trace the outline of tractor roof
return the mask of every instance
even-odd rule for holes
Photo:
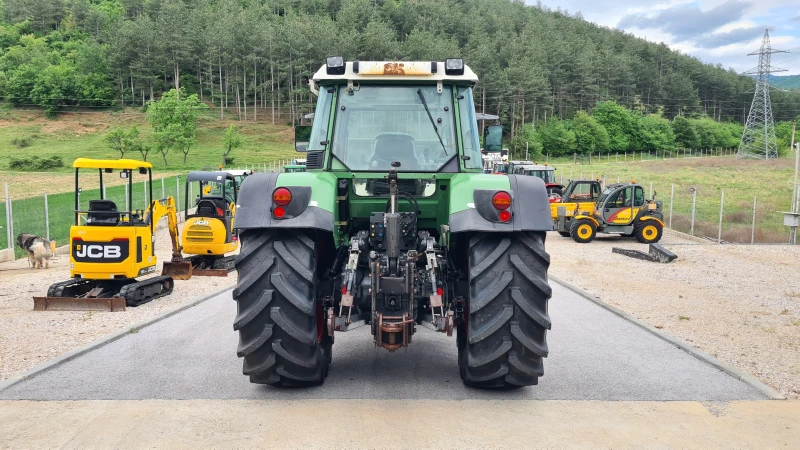
[[[253,170],[233,169],[228,169],[230,170],[226,170],[226,172],[234,176],[250,175],[253,174]]]
[[[200,181],[222,182],[227,179],[234,180],[234,176],[228,172],[220,171],[215,171],[211,172],[205,171],[191,171],[187,176],[187,182]]]
[[[128,170],[137,170],[141,168],[152,169],[152,163],[130,159],[108,160],[104,160],[85,158],[77,158],[73,163],[73,168],[113,169]]]
[[[328,81],[344,80],[361,81],[423,81],[427,82],[452,81],[473,84],[478,83],[478,76],[465,64],[463,75],[445,75],[445,62],[417,61],[361,61],[359,62],[345,62],[345,68],[344,73],[340,75],[328,74],[327,66],[323,65],[313,76],[313,80],[317,83]]]

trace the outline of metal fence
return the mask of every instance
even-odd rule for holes
[[[643,183],[648,199],[653,197],[662,202],[665,224],[668,228],[713,242],[731,244],[792,244],[791,229],[784,225],[784,211],[788,210],[788,206],[782,209],[776,203],[776,199],[767,197],[760,198],[750,190],[698,188],[674,183],[648,183]],[[614,177],[603,176],[601,179],[608,184],[628,181],[618,176]]]
[[[75,201],[74,192],[74,177],[68,183],[57,186],[47,183],[47,175],[12,181],[3,180],[0,173],[0,189],[4,189],[4,196],[0,202],[0,207],[5,213],[0,219],[0,249],[14,248],[16,258],[24,257],[24,251],[15,245],[17,235],[21,233],[32,234],[54,240],[58,246],[66,244],[69,238],[69,228],[74,222]],[[123,180],[108,184],[105,189],[104,197],[113,201],[118,205],[128,205],[129,195],[133,202],[133,209],[145,209],[151,200],[146,189],[145,176],[135,178],[131,190]],[[153,181],[153,196],[158,199],[174,196],[179,213],[185,211],[185,175],[157,177],[157,173]],[[251,170],[255,172],[284,172],[284,166],[292,164],[292,160],[276,160],[237,167],[238,169]],[[99,184],[93,180],[78,194],[79,210],[88,209],[88,200],[100,199]],[[192,191],[195,187],[189,185],[188,199],[194,199],[198,193]],[[85,186],[82,178],[79,185]],[[9,185],[16,182],[16,186]]]

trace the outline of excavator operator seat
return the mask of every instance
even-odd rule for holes
[[[120,216],[116,205],[113,201],[104,199],[102,200],[89,200],[89,209],[87,216],[86,225],[95,226],[115,226],[119,224]]]

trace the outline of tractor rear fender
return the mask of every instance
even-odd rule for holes
[[[662,220],[652,216],[644,216],[639,219],[641,221],[655,221],[661,225],[663,227],[661,228],[665,227],[665,225]]]
[[[503,177],[475,174],[458,174],[453,178],[451,190],[449,224],[451,233],[471,231],[502,232],[531,231],[551,231],[553,227],[549,200],[544,182],[539,177],[510,175]],[[492,198],[497,191],[505,191],[512,195],[511,209],[512,217],[510,221],[505,223],[499,220],[498,211],[492,205]]]
[[[594,223],[595,227],[598,228],[600,227],[600,224],[594,217],[586,215],[577,215],[573,217],[573,221],[582,220],[582,219],[587,220],[588,220]]]
[[[301,172],[297,173],[261,173],[248,176],[242,184],[238,195],[235,225],[237,230],[264,228],[317,229],[332,232],[334,228],[334,210],[333,206],[336,196],[336,178],[330,174],[319,172]],[[273,216],[273,208],[272,193],[279,187],[285,187],[292,192],[292,201],[284,207],[286,214],[282,220]]]

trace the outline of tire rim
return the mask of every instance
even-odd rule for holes
[[[578,227],[578,236],[583,239],[585,239],[591,236],[591,226],[585,224]]]
[[[649,225],[644,228],[642,233],[644,237],[648,240],[650,240],[654,239],[657,235],[657,230],[655,226],[653,225]]]

